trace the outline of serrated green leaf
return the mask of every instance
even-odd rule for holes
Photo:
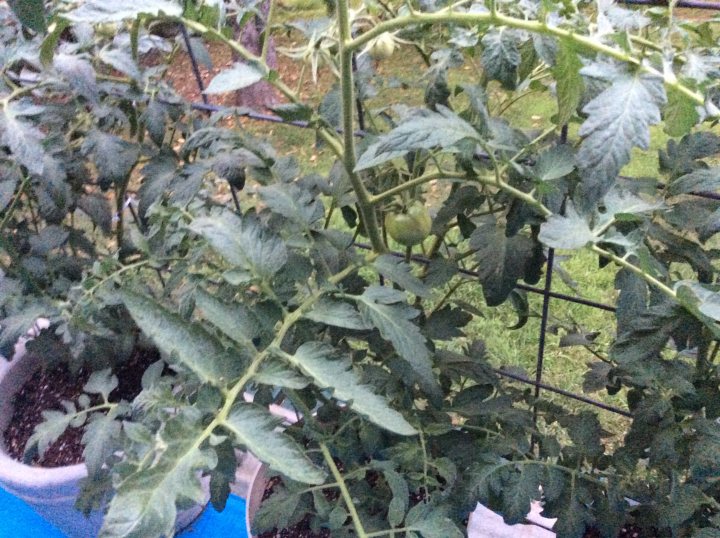
[[[273,469],[296,481],[311,484],[322,484],[326,474],[311,462],[305,455],[300,447],[288,436],[276,430],[278,422],[268,411],[255,405],[242,403],[235,406],[230,414],[223,424],[235,437],[237,442],[243,445],[259,459],[267,464]]]
[[[428,337],[432,340],[449,340],[458,337],[464,336],[462,329],[473,319],[472,315],[463,309],[446,305],[438,310],[434,310],[425,323],[425,331]]]
[[[43,421],[36,425],[33,433],[27,442],[25,450],[29,452],[33,447],[37,447],[38,454],[41,458],[47,450],[51,444],[55,442],[70,426],[70,424],[75,417],[74,413],[66,413],[61,411],[51,410],[44,410],[42,414]]]
[[[705,506],[713,502],[703,491],[696,486],[689,484],[676,484],[673,488],[664,506],[659,507],[659,514],[660,524],[664,527],[669,527],[676,530],[680,529],[686,521]]]
[[[305,389],[311,382],[305,377],[299,374],[294,370],[277,361],[267,361],[261,369],[253,376],[253,380],[257,383],[264,384],[271,386],[278,386],[298,390]]]
[[[210,499],[212,504],[216,511],[221,512],[225,509],[227,500],[231,492],[230,483],[235,480],[235,475],[238,463],[234,448],[230,440],[227,439],[214,447],[217,457],[218,462],[210,474]]]
[[[367,169],[404,155],[409,151],[423,149],[429,150],[437,148],[447,149],[466,139],[480,141],[480,134],[468,123],[443,106],[438,105],[437,112],[427,111],[412,117],[388,133],[379,137],[377,141],[369,146],[357,161],[356,171]]]
[[[178,503],[200,503],[206,500],[197,470],[212,469],[218,461],[213,450],[200,450],[196,445],[196,440],[203,433],[199,426],[187,424],[182,416],[168,422],[162,432],[157,434],[163,446],[152,465],[139,468],[124,478],[117,488],[115,495],[109,504],[99,536],[103,538],[144,538],[152,536],[174,536]]]
[[[242,89],[252,85],[263,79],[263,73],[253,65],[237,62],[231,68],[223,70],[214,77],[204,92],[206,94],[217,94],[226,93]]]
[[[43,33],[47,30],[47,26],[44,1],[42,0],[9,0],[8,3],[11,9],[15,14],[23,25],[38,33]]]
[[[387,517],[390,527],[398,527],[403,521],[409,506],[409,500],[410,494],[407,482],[400,473],[391,469],[386,469],[382,472],[392,494],[392,498],[389,504]]]
[[[360,384],[359,380],[351,368],[351,362],[347,359],[334,359],[335,352],[333,348],[321,343],[309,342],[299,347],[294,354],[285,356],[288,361],[314,380],[315,384],[322,388],[332,388],[334,397],[347,402],[352,409],[380,427],[401,435],[413,435],[417,432],[398,411],[391,408],[385,399],[373,392],[368,386]]]
[[[121,425],[120,421],[116,420],[113,413],[94,413],[86,424],[82,439],[84,447],[83,456],[90,477],[97,475],[101,470],[107,459],[110,456],[118,449],[118,445],[117,441],[121,432]]]
[[[251,310],[242,304],[234,303],[225,303],[215,298],[202,289],[197,289],[194,294],[196,306],[200,310],[203,317],[220,330],[224,334],[241,345],[248,354],[254,353],[255,349],[253,339],[259,337],[261,330],[258,322]]]
[[[402,259],[389,254],[383,254],[376,259],[373,263],[374,268],[382,275],[402,288],[420,297],[426,298],[430,296],[431,291],[423,282],[412,273],[412,267]]]
[[[195,219],[190,225],[191,230],[205,238],[216,251],[230,263],[251,272],[255,277],[262,278],[271,277],[285,265],[288,256],[286,247],[281,239],[264,230],[257,221],[249,218],[242,219],[230,211],[224,211]]]
[[[18,164],[25,166],[31,174],[43,174],[45,152],[42,142],[44,134],[30,123],[19,118],[23,115],[23,109],[12,101],[0,109],[0,143],[7,146],[10,150]]]
[[[540,496],[540,491],[539,487],[543,470],[541,465],[526,464],[521,466],[519,473],[512,474],[510,479],[504,482],[503,487],[503,507],[502,512],[505,524],[512,525],[524,522],[530,510],[531,505],[531,501],[538,499]]]
[[[442,509],[429,509],[417,510],[417,506],[432,506],[420,503],[409,512],[404,526],[409,530],[421,533],[422,538],[461,538],[465,536],[464,534],[450,518],[444,513]]]
[[[680,137],[688,134],[693,127],[697,124],[700,119],[697,110],[697,105],[685,95],[670,86],[667,90],[667,103],[663,111],[664,123],[664,132],[670,136],[675,137]]]
[[[603,449],[601,442],[602,429],[600,423],[596,414],[589,411],[584,411],[576,416],[569,416],[562,419],[561,424],[566,427],[571,440],[580,454],[593,458],[602,455]]]
[[[161,13],[174,17],[181,16],[182,9],[179,3],[167,0],[124,0],[120,2],[108,2],[104,0],[86,0],[77,8],[63,14],[65,18],[77,23],[105,23],[120,22],[127,19],[133,19],[142,14],[157,15]]]
[[[198,325],[187,321],[176,314],[172,313],[153,300],[128,291],[122,291],[121,297],[136,323],[155,343],[160,349],[174,357],[181,365],[190,370],[203,382],[223,387],[238,374],[239,365],[218,341]]]
[[[520,234],[511,237],[507,237],[504,229],[496,224],[495,218],[488,218],[481,221],[470,237],[470,247],[476,250],[475,256],[480,265],[478,272],[480,281],[483,287],[483,293],[488,306],[497,306],[506,300],[520,278],[527,278],[532,271],[536,260],[536,246],[530,238]]]
[[[559,179],[568,175],[574,171],[575,167],[574,151],[569,145],[562,144],[553,147],[545,151],[539,155],[532,170],[534,178],[539,181],[551,181]]]
[[[294,103],[285,103],[272,106],[269,107],[275,114],[286,122],[299,121],[310,121],[313,114],[313,109],[304,104]]]
[[[139,80],[141,76],[140,70],[137,64],[130,54],[120,49],[103,49],[99,52],[98,57],[101,61],[122,73],[136,80]]]
[[[252,531],[255,535],[275,528],[284,529],[289,527],[305,514],[298,514],[302,507],[301,502],[302,495],[291,493],[284,487],[280,486],[276,486],[272,495],[261,503],[259,508],[252,523]]]
[[[592,208],[609,190],[623,166],[630,161],[632,147],[648,149],[650,140],[649,127],[661,121],[660,107],[666,100],[662,80],[639,75],[623,74],[613,77],[611,85],[586,105],[582,111],[589,116],[581,127],[579,133],[583,140],[577,155],[577,161],[582,177],[576,202],[581,204],[583,209]]]
[[[102,396],[103,400],[107,402],[110,394],[118,385],[118,379],[112,372],[111,368],[106,368],[92,373],[83,388],[84,391],[90,394],[98,394]]]
[[[481,59],[485,74],[491,80],[498,80],[504,88],[512,90],[517,86],[518,68],[521,62],[520,45],[520,39],[518,33],[514,30],[505,27],[485,33],[481,41],[483,48]]]
[[[78,208],[84,212],[92,221],[94,225],[98,227],[106,234],[110,233],[112,229],[112,211],[107,198],[98,193],[89,193],[81,196],[77,202]]]
[[[572,204],[568,203],[566,208],[565,215],[551,215],[541,226],[540,233],[538,237],[540,241],[551,248],[566,249],[579,249],[584,247],[589,244],[594,243],[598,239],[591,229],[586,219],[579,215]]]
[[[382,286],[369,286],[361,296],[355,297],[359,304],[360,312],[364,322],[378,329],[381,335],[392,343],[399,355],[409,363],[418,376],[422,386],[425,391],[437,398],[441,398],[438,385],[432,370],[432,364],[429,352],[425,343],[425,339],[417,326],[409,321],[417,316],[419,312],[406,303],[405,293]]]
[[[22,309],[9,316],[0,319],[0,355],[10,360],[13,358],[15,345],[20,337],[26,334],[28,330],[32,328],[37,319],[52,314],[48,306],[38,302],[31,302]]]
[[[352,305],[348,303],[327,298],[323,298],[315,303],[312,309],[304,315],[305,317],[313,321],[339,327],[355,330],[366,330],[372,328],[365,323],[357,310]]]
[[[121,185],[126,182],[130,173],[139,159],[140,149],[138,145],[129,142],[117,136],[108,134],[98,130],[93,130],[88,135],[83,145],[83,152],[92,153],[94,162],[99,174],[98,181],[108,186],[112,184]]]
[[[324,205],[320,199],[314,196],[308,191],[295,184],[272,184],[274,185],[259,187],[258,192],[260,197],[272,211],[302,226],[309,228],[323,218],[325,211]]]
[[[556,57],[556,62],[553,68],[553,73],[556,80],[556,92],[558,104],[558,112],[556,122],[559,126],[565,125],[574,115],[581,101],[585,87],[584,80],[580,73],[583,66],[581,59],[570,42],[560,39]]]
[[[712,192],[720,188],[720,167],[712,167],[714,168],[696,170],[688,174],[682,176],[671,182],[668,188],[668,194],[672,195],[676,195],[702,191],[708,191]]]

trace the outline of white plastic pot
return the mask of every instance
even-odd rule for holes
[[[506,525],[502,517],[479,503],[470,515],[467,530],[467,538],[555,538],[555,533],[550,530],[556,521],[539,516],[542,509],[539,503],[534,502],[527,517],[528,524]],[[245,474],[251,476],[249,485],[247,489],[246,515],[248,536],[255,538],[251,533],[252,523],[261,503],[267,484],[267,466],[253,458],[242,466],[246,467]]]
[[[84,463],[54,468],[49,468],[27,465],[12,458],[7,452],[4,442],[0,437],[0,487],[24,501],[45,519],[71,538],[90,538],[98,535],[102,522],[103,512],[93,512],[88,519],[73,506],[78,493],[80,480],[87,476],[87,471]],[[41,359],[24,354],[24,346],[19,349],[12,362],[0,357],[0,433],[6,430],[12,417],[14,396],[31,376],[36,373],[41,366]],[[189,526],[202,512],[204,505],[198,505],[178,513],[176,529],[180,530]]]

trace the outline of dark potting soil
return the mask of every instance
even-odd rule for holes
[[[62,400],[68,400],[76,403],[91,373],[82,370],[75,375],[71,374],[66,365],[62,364],[51,369],[40,370],[25,383],[14,399],[14,412],[8,428],[3,433],[5,445],[10,456],[22,462],[26,445],[36,426],[43,421],[42,411],[55,409],[63,411]],[[111,401],[132,400],[140,393],[142,376],[148,366],[161,358],[156,350],[137,348],[129,359],[113,371],[118,378],[118,386],[110,395]],[[31,464],[49,467],[59,467],[82,462],[83,447],[82,442],[83,428],[69,427],[58,440],[49,447],[42,459],[34,458]]]

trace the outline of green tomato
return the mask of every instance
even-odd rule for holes
[[[418,202],[414,202],[404,213],[388,213],[385,217],[385,226],[390,237],[399,243],[408,246],[413,246],[420,243],[430,234],[432,221],[428,211],[422,203]]]
[[[383,33],[374,40],[369,50],[369,53],[372,58],[378,60],[388,59],[393,53],[396,45],[393,36],[388,33]]]

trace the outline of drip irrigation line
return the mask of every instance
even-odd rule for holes
[[[546,266],[545,283],[543,291],[543,299],[541,315],[541,322],[539,330],[538,345],[538,349],[536,361],[535,398],[539,400],[542,380],[547,327],[549,316],[549,306],[551,297],[549,293],[552,287],[552,278],[555,255],[555,249],[549,248]],[[537,420],[537,414],[538,410],[535,405],[533,409],[534,420]]]
[[[633,414],[626,410],[577,394],[571,392],[542,382],[538,383],[523,376],[506,371],[499,368],[490,368],[498,375],[548,391],[561,395],[568,398],[573,399],[628,418],[633,418]]]
[[[201,103],[190,103],[191,109],[207,112],[234,112],[238,115],[244,117],[254,120],[275,123],[280,123],[300,128],[308,128],[313,129],[316,127],[313,123],[298,120],[288,121],[276,115],[257,113],[241,107],[236,107],[238,108]],[[367,136],[367,132],[360,130],[354,132],[355,136],[361,138]],[[169,101],[159,100],[163,103],[177,105]],[[342,133],[342,128],[336,128],[336,133]]]
[[[186,46],[187,52],[190,59],[194,76],[204,104],[208,105],[208,98],[205,92],[205,87],[200,73],[199,66],[192,48],[192,45],[190,37],[186,27],[184,24],[180,24],[180,28],[184,42]]]
[[[610,312],[615,312],[616,308],[612,306],[583,298],[569,295],[560,292],[548,291],[548,296],[558,299]],[[525,284],[517,283],[516,288],[533,293],[544,295],[546,290]],[[427,265],[431,264],[431,260],[423,256],[413,255],[411,261]],[[479,273],[470,270],[459,268],[458,272],[468,277],[479,278]],[[364,250],[371,250],[372,248],[369,244],[359,243],[354,243],[355,246]],[[405,258],[405,253],[392,251],[388,253],[399,258]]]

